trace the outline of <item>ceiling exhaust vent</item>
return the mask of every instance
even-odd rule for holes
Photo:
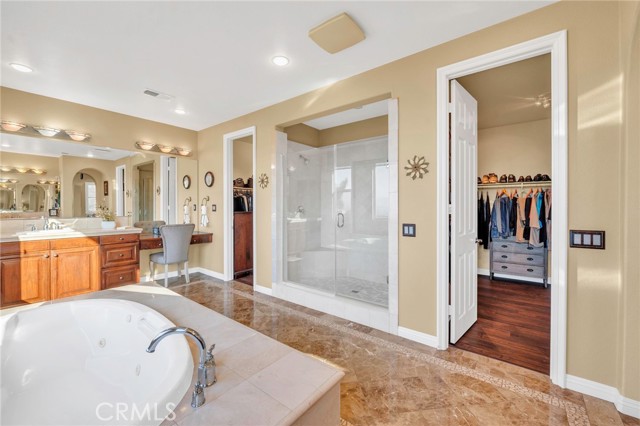
[[[170,101],[174,99],[174,96],[164,93],[151,89],[147,89],[142,92],[146,95],[159,99],[166,101]]]

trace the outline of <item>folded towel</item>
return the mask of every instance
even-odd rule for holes
[[[201,212],[201,226],[206,227],[208,226],[209,220],[207,216],[207,206],[203,204],[200,208]]]

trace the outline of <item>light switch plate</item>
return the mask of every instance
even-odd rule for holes
[[[217,205],[213,204],[211,205],[212,211],[212,212],[216,212],[217,210]]]
[[[414,224],[403,224],[402,227],[402,235],[408,237],[415,237],[416,235],[416,225]]]

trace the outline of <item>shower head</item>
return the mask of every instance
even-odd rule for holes
[[[308,165],[310,161],[310,160],[301,154],[300,153],[299,158],[303,160],[305,165]]]

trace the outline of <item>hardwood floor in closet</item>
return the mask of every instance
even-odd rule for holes
[[[550,311],[551,293],[550,288],[545,289],[540,285],[525,284],[494,280],[478,275],[478,320],[454,346],[458,348],[500,360],[549,375],[550,337]]]

